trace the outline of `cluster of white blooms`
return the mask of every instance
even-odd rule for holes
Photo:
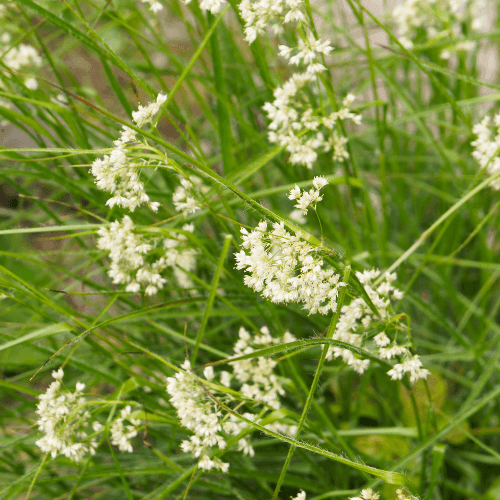
[[[261,357],[231,362],[233,373],[223,372],[224,379],[220,378],[228,388],[232,378],[242,385],[239,389],[244,396],[263,402],[276,410],[281,409],[281,402],[279,396],[284,396],[285,392],[282,381],[275,375],[274,370],[277,362],[270,358]],[[239,338],[234,347],[234,355],[237,356],[251,353],[258,349],[260,349],[281,343],[293,342],[297,339],[290,332],[286,331],[282,339],[271,336],[268,328],[265,326],[261,328],[260,333],[253,336],[242,326],[239,331]],[[279,422],[275,422],[264,426],[270,430],[291,436],[295,435],[297,427]],[[238,434],[246,428],[248,424],[231,415],[230,417],[232,427],[228,427],[232,434]],[[254,451],[250,443],[249,436],[238,440],[238,450],[253,457]],[[245,413],[244,417],[252,421],[259,422],[255,414]]]
[[[147,123],[151,123],[153,119],[158,113],[160,111],[161,107],[167,100],[167,95],[159,93],[156,100],[144,107],[141,105],[138,106],[138,110],[132,113],[133,120],[135,121],[138,127],[141,127]]]
[[[366,332],[372,324],[378,321],[382,324],[391,317],[391,300],[400,300],[404,294],[392,284],[396,278],[396,274],[385,274],[382,282],[375,288],[373,281],[380,276],[380,270],[374,270],[361,272],[357,272],[356,274],[379,313],[379,318],[369,307],[363,297],[354,298],[349,305],[342,306],[336,330],[332,338],[369,351],[383,359],[388,360],[401,355],[405,361],[394,366],[387,374],[394,380],[401,379],[407,372],[412,383],[420,379],[425,379],[430,372],[422,368],[422,364],[417,354],[413,356],[407,347],[398,345],[395,340],[391,341],[384,331],[377,334],[373,339],[373,344],[367,341],[367,336]],[[359,359],[351,350],[338,347],[330,346],[327,356],[328,361],[334,357],[341,357],[344,362],[350,366],[358,373],[363,374],[370,364],[370,359]]]
[[[266,298],[275,303],[302,303],[304,307],[310,314],[317,313],[326,314],[330,311],[336,312],[337,306],[337,298],[340,286],[346,286],[340,281],[340,275],[336,274],[333,269],[325,269],[323,260],[316,249],[302,239],[300,234],[293,235],[286,231],[283,222],[273,224],[272,231],[268,232],[267,222],[261,221],[255,230],[248,232],[245,228],[241,229],[243,243],[241,252],[235,254],[237,269],[245,269],[249,274],[245,275],[244,282],[247,286],[262,294]]]
[[[300,209],[304,215],[307,215],[309,207],[316,211],[316,204],[324,198],[320,194],[320,189],[328,184],[328,180],[322,176],[316,176],[313,181],[313,189],[306,191],[302,191],[297,185],[291,190],[290,190],[288,198],[291,200],[297,200],[295,207]]]
[[[10,47],[11,36],[8,32],[4,32],[0,37],[0,56],[3,66],[12,71],[18,71],[27,68],[35,68],[42,66],[42,59],[34,47],[22,43],[16,46]],[[31,90],[36,90],[39,84],[35,78],[29,77],[24,82],[25,86]],[[12,108],[12,102],[4,98],[0,98],[0,106],[8,109]],[[3,9],[0,12],[0,19],[7,14],[8,10],[5,5],[0,5]],[[5,89],[5,83],[0,79],[0,90]],[[8,120],[0,120],[0,125],[4,126],[8,124]],[[7,71],[4,76],[9,77],[10,75]]]
[[[0,46],[0,53],[2,53],[2,61],[7,67],[9,69],[13,71],[17,71],[23,68],[32,66],[39,67],[42,65],[42,59],[35,48],[29,45],[24,44],[20,44],[9,49],[8,52],[4,53],[4,47]],[[4,33],[0,39],[3,45],[9,44],[11,40],[11,36],[7,33]]]
[[[85,384],[77,382],[75,392],[62,388],[63,369],[51,372],[55,380],[51,383],[46,392],[39,396],[39,401],[36,412],[39,416],[37,423],[39,430],[46,434],[35,443],[43,452],[50,453],[53,459],[60,454],[65,456],[73,461],[78,462],[88,453],[94,455],[98,444],[95,439],[88,437],[90,422],[90,414],[84,407],[86,399],[83,395]],[[102,427],[99,422],[93,422],[92,427],[95,432],[99,431]]]
[[[481,122],[474,125],[473,132],[478,138],[470,144],[475,148],[472,155],[478,162],[481,168],[486,170],[487,174],[494,175],[500,171],[500,112],[494,116],[494,125],[496,129],[496,135],[492,138],[492,132],[489,127],[490,123],[490,117],[486,116]],[[491,182],[491,187],[495,190],[500,190],[500,177]]]
[[[210,458],[209,453],[212,448],[224,449],[227,445],[225,434],[230,435],[238,435],[247,428],[248,424],[232,414],[225,418],[215,402],[207,395],[207,391],[220,398],[221,394],[202,386],[203,380],[198,378],[192,373],[189,361],[185,361],[182,367],[185,371],[180,371],[173,377],[167,378],[167,389],[172,404],[176,409],[182,425],[195,433],[190,439],[182,442],[181,447],[184,452],[189,452],[199,460],[198,467],[206,470],[217,469],[226,473],[230,465],[215,457]],[[282,383],[274,373],[275,360],[260,357],[231,363],[233,374],[223,370],[219,375],[219,382],[229,388],[232,380],[236,381],[240,392],[245,396],[276,409],[281,409],[279,395],[285,395]],[[234,347],[234,354],[238,355],[250,353],[256,350],[280,343],[294,341],[295,337],[287,331],[281,340],[271,336],[268,327],[263,327],[258,335],[252,336],[242,327],[239,332],[239,339]],[[265,424],[268,429],[291,436],[295,434],[297,427],[280,422]],[[238,439],[238,450],[245,455],[254,456],[254,451],[248,436]],[[212,367],[208,366],[204,371],[204,378],[211,382],[216,376]],[[257,414],[246,412],[241,415],[248,420],[258,422],[262,420]],[[224,395],[225,400],[232,400],[232,396]]]
[[[336,128],[337,121],[350,119],[358,125],[361,120],[361,115],[352,113],[349,107],[355,99],[352,94],[348,94],[343,101],[343,107],[327,116],[323,116],[309,106],[305,92],[305,87],[316,78],[314,73],[294,73],[285,84],[274,91],[275,101],[266,103],[263,108],[270,120],[268,137],[269,141],[283,146],[290,155],[289,161],[293,164],[303,165],[311,169],[318,156],[318,151],[325,153],[332,151],[333,161],[342,161],[349,157],[345,147],[347,139],[339,134]]]
[[[133,449],[130,440],[136,436],[138,432],[138,428],[142,421],[131,417],[131,407],[128,405],[120,411],[120,417],[116,418],[113,423],[110,430],[111,436],[111,443],[116,446],[118,446],[121,452],[128,452],[132,453]]]
[[[471,41],[459,43],[453,43],[453,39],[460,35],[464,24],[469,24],[468,35],[471,31],[479,31],[483,24],[485,18],[486,8],[486,0],[405,0],[403,4],[396,7],[393,11],[393,17],[398,27],[401,43],[407,48],[413,48],[413,41],[422,41],[439,38],[450,40],[450,46],[441,52],[441,57],[446,60],[451,56],[450,49],[457,51],[462,50],[470,50],[475,47],[475,43]],[[418,40],[419,33],[426,35],[424,39]]]
[[[130,217],[124,216],[121,222],[116,220],[107,227],[99,228],[97,247],[102,250],[108,251],[111,264],[108,274],[113,280],[113,284],[126,284],[125,291],[137,293],[143,288],[146,295],[153,295],[163,288],[166,281],[160,273],[168,267],[173,268],[175,277],[183,287],[190,286],[191,282],[185,273],[193,270],[196,265],[196,250],[186,245],[187,239],[185,235],[172,233],[172,238],[156,238],[136,233],[135,226]],[[182,227],[184,231],[193,232],[194,226],[186,224]]]
[[[306,31],[305,36],[300,36],[297,47],[279,45],[279,53],[293,66],[304,66],[299,72],[293,74],[288,81],[274,91],[275,101],[266,103],[263,108],[270,120],[268,137],[270,142],[283,146],[290,155],[289,163],[303,165],[311,169],[318,156],[318,151],[325,153],[331,151],[334,161],[342,161],[349,156],[345,148],[347,139],[340,134],[336,125],[339,120],[351,119],[358,125],[362,117],[351,112],[349,108],[355,97],[350,93],[344,100],[342,109],[334,111],[327,116],[323,110],[317,111],[313,109],[306,88],[315,81],[321,89],[321,82],[317,75],[327,70],[322,60],[333,50],[329,40],[319,40],[305,24],[304,5],[302,0],[242,0],[239,7],[245,26],[246,40],[251,43],[271,25],[276,35],[284,30],[282,24],[293,21],[303,23],[302,28]]]
[[[306,494],[304,490],[302,490],[297,494],[298,495],[290,500],[306,500]]]
[[[277,363],[271,358],[261,357],[237,361],[231,363],[233,370],[233,376],[238,382],[242,384],[240,391],[244,396],[261,401],[276,409],[281,407],[279,396],[283,396],[285,392],[280,382],[273,371]],[[262,327],[260,335],[251,336],[249,332],[242,326],[239,331],[239,339],[234,347],[234,355],[236,356],[251,353],[258,349],[282,342],[282,340],[271,336],[268,327]],[[292,334],[286,332],[283,342],[291,342],[296,339]]]
[[[191,364],[186,360],[182,366],[183,370],[176,373],[174,377],[167,378],[167,391],[170,396],[170,401],[175,408],[182,425],[194,433],[189,439],[182,442],[181,447],[184,452],[191,452],[194,457],[199,458],[198,467],[206,470],[217,469],[227,473],[230,464],[222,462],[218,457],[210,458],[207,452],[213,447],[217,446],[222,450],[228,445],[221,433],[223,429],[222,420],[222,413],[218,408],[215,402],[208,396],[196,377],[191,371]]]
[[[204,11],[209,11],[213,14],[216,14],[220,12],[224,6],[226,2],[225,0],[201,0],[199,5],[201,10]],[[190,0],[183,0],[183,3],[187,5],[192,1]]]
[[[149,4],[150,8],[151,11],[155,13],[163,9],[163,7],[161,3],[157,0],[141,0],[142,3],[146,3]]]
[[[259,0],[255,1],[249,0],[242,0],[239,6],[241,16],[245,24],[244,30],[247,42],[251,44],[256,39],[258,35],[264,34],[267,26],[270,25],[275,34],[281,33],[283,29],[281,23],[297,22],[301,22],[305,21],[305,16],[303,10],[303,0]]]
[[[305,41],[299,38],[298,47],[296,48],[292,48],[285,45],[279,45],[279,51],[280,55],[289,61],[289,64],[295,65],[306,64],[306,73],[311,74],[315,74],[326,70],[326,67],[322,64],[317,62],[318,58],[321,54],[328,55],[333,49],[328,39],[322,42],[311,36]]]
[[[380,496],[381,495],[377,492],[373,492],[371,488],[367,488],[362,490],[359,496],[355,497],[350,497],[349,500],[379,500]]]
[[[201,179],[195,176],[190,176],[187,178],[183,178],[179,181],[181,185],[177,187],[173,195],[173,203],[176,210],[183,213],[185,217],[190,214],[194,213],[202,208],[202,204],[199,200],[202,194],[207,192],[210,188],[208,186],[204,185]]]
[[[359,496],[355,497],[350,497],[349,500],[379,500],[380,496],[379,492],[373,492],[371,488],[367,488],[362,490]],[[408,497],[404,489],[396,489],[397,500],[419,500],[413,496]]]
[[[138,139],[136,132],[128,127],[123,126],[119,140],[114,141],[115,147],[110,154],[95,160],[92,165],[91,172],[95,178],[97,187],[114,195],[105,203],[110,207],[117,205],[128,209],[132,212],[139,206],[145,204],[154,211],[158,211],[160,204],[156,202],[151,202],[149,197],[146,193],[144,184],[140,179],[140,170],[149,166],[149,161],[137,157],[137,144],[142,142]],[[138,111],[133,112],[133,119],[139,127],[151,121],[168,97],[160,93],[156,101],[145,107],[139,106]]]

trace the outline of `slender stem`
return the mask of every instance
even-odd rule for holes
[[[46,453],[39,466],[31,483],[30,484],[25,500],[29,500],[32,491],[38,477],[49,455],[50,454]]]
[[[232,240],[232,235],[226,235],[219,259],[216,271],[213,279],[207,304],[201,324],[196,338],[196,342],[191,359],[191,365],[195,366],[197,354],[204,335],[208,320],[211,314],[212,308],[214,302],[219,281]]]
[[[326,343],[323,348],[316,372],[299,421],[297,426],[297,430],[295,436],[295,440],[298,440],[301,431],[305,423],[319,380],[327,354],[330,346]],[[326,335],[326,338],[332,338],[335,332],[338,321],[345,296],[346,291],[346,287],[344,287],[340,290],[337,311],[333,316]],[[296,447],[295,445],[291,445],[275,489],[272,500],[277,500],[280,489],[283,482],[292,457]],[[343,282],[347,283],[349,278],[350,270],[350,266],[346,266],[343,277]]]

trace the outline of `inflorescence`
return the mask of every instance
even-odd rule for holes
[[[330,268],[326,269],[318,250],[304,240],[300,233],[293,235],[285,229],[284,222],[274,223],[270,232],[265,221],[261,221],[254,231],[248,232],[245,228],[241,229],[243,243],[241,252],[235,253],[236,269],[244,269],[247,273],[244,278],[244,283],[267,299],[275,303],[301,303],[306,310],[311,314],[317,313],[326,314],[330,311],[335,312],[337,308],[337,299],[340,287],[346,285],[340,281],[340,275]]]
[[[51,372],[54,379],[45,393],[39,396],[39,401],[36,412],[39,416],[37,423],[39,430],[44,432],[44,436],[36,441],[37,446],[44,452],[51,454],[53,459],[62,454],[74,462],[79,462],[88,454],[95,455],[98,444],[96,436],[104,431],[103,425],[97,420],[92,421],[90,412],[86,409],[87,399],[84,395],[85,384],[78,382],[73,392],[65,388],[62,383],[64,374],[63,369]],[[134,452],[130,440],[136,436],[140,421],[131,417],[131,406],[126,406],[121,412],[119,417],[113,420],[110,431],[112,444],[118,446],[121,452]]]
[[[481,122],[474,125],[473,132],[477,137],[471,144],[474,148],[472,155],[478,162],[481,168],[486,170],[486,174],[493,175],[500,172],[500,113],[497,113],[493,120],[495,129],[495,134],[492,138],[492,131],[490,127],[490,117],[486,116]],[[493,190],[500,190],[500,177],[493,180],[490,185]]]
[[[140,179],[141,171],[146,168],[157,168],[158,160],[151,164],[151,160],[142,158],[140,154],[140,149],[149,148],[145,140],[138,137],[138,133],[127,126],[123,126],[120,138],[114,142],[115,147],[110,154],[94,161],[92,165],[91,172],[95,179],[97,187],[114,195],[105,204],[111,208],[116,205],[126,208],[132,212],[139,206],[145,204],[152,210],[156,212],[161,205],[157,202],[151,202],[145,191],[145,185]],[[144,107],[140,105],[137,111],[133,112],[133,119],[139,128],[151,122],[167,99],[166,95],[160,93],[155,101]]]
[[[413,383],[420,379],[425,379],[430,372],[422,367],[422,363],[418,355],[412,355],[408,347],[397,343],[396,338],[391,340],[384,329],[388,330],[391,323],[392,309],[391,300],[400,300],[404,294],[392,284],[396,278],[396,274],[385,274],[379,285],[375,287],[374,282],[381,274],[379,270],[372,270],[356,273],[359,280],[363,285],[369,297],[379,314],[378,316],[371,310],[363,297],[358,297],[352,300],[350,304],[342,307],[336,330],[332,339],[347,343],[353,346],[362,348],[384,360],[390,360],[394,358],[402,359],[402,362],[396,364],[387,374],[394,380],[401,380],[405,374],[409,375],[410,382]],[[339,357],[358,373],[363,374],[370,364],[370,359],[361,359],[350,350],[334,346],[330,346],[326,359]],[[383,330],[375,335],[368,335],[370,328],[376,327]],[[406,345],[409,339],[405,338]]]
[[[136,293],[143,290],[146,295],[153,295],[163,288],[167,280],[161,274],[166,268],[172,268],[175,277],[180,285],[184,288],[191,286],[191,280],[186,273],[194,270],[196,266],[196,250],[188,245],[187,235],[171,232],[168,238],[154,236],[138,233],[134,224],[129,216],[124,216],[122,221],[114,221],[107,227],[101,227],[98,232],[97,248],[109,252],[111,264],[108,274],[115,284],[126,284],[125,291]],[[193,232],[195,227],[191,224],[185,224],[182,231]]]
[[[167,391],[170,396],[170,401],[175,408],[182,425],[194,433],[191,437],[181,443],[182,451],[191,453],[193,457],[198,458],[198,467],[207,470],[216,469],[226,473],[230,465],[214,455],[214,449],[224,450],[227,446],[227,440],[230,435],[239,436],[249,425],[233,414],[225,415],[214,399],[230,403],[235,399],[231,395],[213,389],[211,384],[217,379],[212,366],[205,367],[203,379],[195,375],[191,369],[190,362],[186,360],[181,367],[183,370],[178,372],[172,377],[167,378]],[[233,380],[239,385],[240,392],[253,401],[278,410],[281,406],[279,396],[285,394],[282,383],[273,372],[276,362],[260,358],[232,362],[233,374],[223,370],[218,376],[221,386],[230,387]],[[281,339],[273,338],[267,328],[263,327],[260,333],[252,337],[244,328],[240,328],[239,339],[234,348],[235,354],[250,353],[256,349],[279,343]],[[277,422],[272,424],[267,424],[266,428],[292,436],[297,427]],[[248,436],[242,437],[237,442],[239,450],[245,455],[254,456],[254,451]],[[242,416],[248,420],[258,422],[261,418],[260,414],[245,412]],[[282,340],[288,342],[295,339],[288,331]]]

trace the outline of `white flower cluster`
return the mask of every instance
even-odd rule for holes
[[[151,123],[153,119],[158,113],[160,111],[161,107],[167,100],[167,95],[160,93],[157,97],[156,101],[151,102],[151,103],[144,107],[141,105],[138,106],[138,110],[132,113],[133,120],[135,121],[138,127],[141,127],[147,123]]]
[[[413,47],[413,42],[417,40],[418,34],[423,31],[425,35],[424,41],[441,37],[451,41],[449,48],[442,50],[440,58],[447,59],[451,56],[450,48],[456,51],[463,50],[469,51],[475,47],[475,43],[471,41],[459,43],[452,43],[453,39],[461,35],[463,24],[468,24],[470,29],[467,33],[470,34],[470,30],[479,31],[483,24],[487,10],[485,0],[405,0],[403,4],[396,7],[393,11],[393,17],[398,27],[400,42],[408,49]]]
[[[128,405],[120,411],[120,417],[116,418],[113,423],[110,430],[111,436],[111,443],[116,446],[118,446],[120,451],[132,453],[133,449],[130,440],[136,436],[138,432],[138,428],[142,421],[131,417],[131,407]]]
[[[310,314],[317,313],[326,314],[330,311],[336,312],[339,288],[346,285],[339,281],[340,275],[336,274],[333,269],[324,269],[324,261],[318,254],[317,250],[302,239],[300,234],[294,235],[285,230],[283,222],[273,224],[272,231],[268,232],[267,222],[261,221],[255,230],[248,232],[245,228],[241,229],[243,242],[241,251],[235,254],[237,269],[245,269],[249,274],[245,275],[244,282],[247,286],[262,294],[266,298],[275,303],[288,303],[292,302],[301,303]]]
[[[163,5],[157,0],[141,0],[142,3],[146,3],[149,4],[150,10],[155,13],[158,12],[163,9]]]
[[[27,68],[36,68],[42,65],[42,59],[34,47],[22,43],[16,46],[10,47],[11,36],[8,32],[4,32],[0,37],[0,55],[3,65],[8,69],[12,71],[18,71]],[[24,83],[27,88],[31,90],[36,90],[39,84],[35,78],[30,77],[25,79]],[[8,109],[12,109],[12,102],[4,98],[0,98],[0,106]],[[8,10],[5,5],[0,5],[2,9],[0,12],[0,19],[7,14]],[[4,82],[0,79],[0,90],[6,89]],[[0,125],[4,126],[8,124],[8,120],[0,120]],[[4,76],[9,77],[10,75],[7,71]]]
[[[372,271],[356,272],[357,276],[364,287],[369,297],[379,312],[380,317],[375,316],[362,297],[354,298],[350,304],[342,307],[336,330],[332,338],[369,351],[383,359],[388,360],[401,355],[404,361],[395,365],[387,374],[394,380],[402,379],[408,372],[411,384],[420,379],[425,379],[430,372],[423,368],[418,355],[412,355],[408,348],[397,344],[395,340],[391,341],[384,331],[377,334],[373,339],[374,346],[366,340],[366,332],[373,323],[378,321],[382,323],[391,318],[391,300],[400,300],[404,294],[391,284],[396,278],[396,274],[384,274],[384,280],[375,288],[372,282],[381,275],[379,270],[370,270]],[[326,359],[330,360],[334,357],[341,357],[344,362],[350,366],[358,373],[363,374],[370,364],[370,359],[359,359],[352,351],[338,347],[330,346]]]
[[[142,159],[137,160],[137,155],[131,155],[137,149],[137,143],[141,143],[136,132],[128,127],[124,126],[119,139],[114,142],[115,146],[110,155],[106,155],[101,159],[96,159],[92,165],[91,172],[95,179],[97,187],[114,195],[106,203],[110,208],[115,205],[127,208],[132,212],[139,206],[145,204],[154,211],[158,211],[160,204],[156,202],[151,202],[149,197],[146,193],[144,184],[140,179],[140,170],[149,166],[149,162]],[[156,101],[145,107],[139,106],[138,111],[133,112],[133,119],[139,127],[151,121],[168,97],[160,93]]]
[[[240,391],[246,397],[255,399],[264,403],[275,409],[279,409],[281,405],[279,397],[285,395],[285,390],[273,371],[277,363],[271,358],[258,357],[250,359],[232,362],[233,376],[238,382],[242,384]],[[289,332],[285,333],[283,340],[271,336],[268,327],[262,327],[260,335],[251,336],[249,332],[242,326],[239,331],[239,339],[234,347],[234,356],[251,353],[258,349],[283,342],[291,342],[297,339]]]
[[[75,392],[67,391],[62,387],[63,369],[51,372],[55,380],[51,383],[46,392],[39,396],[39,401],[36,412],[39,416],[37,423],[39,430],[46,434],[35,443],[43,452],[50,453],[53,459],[58,455],[63,455],[75,462],[80,462],[87,453],[94,455],[98,444],[94,438],[88,438],[90,422],[90,414],[84,407],[86,399],[83,395],[85,384],[77,382]],[[92,425],[93,431],[99,431],[102,427],[100,423],[96,421]]]
[[[368,489],[363,489],[358,497],[350,497],[349,500],[379,500],[380,496],[381,495],[377,492],[373,492],[371,488],[366,488]]]
[[[206,470],[217,469],[227,473],[230,464],[222,462],[218,457],[210,458],[207,452],[213,447],[217,446],[223,450],[227,445],[226,441],[220,433],[223,429],[222,422],[222,413],[217,406],[207,395],[196,377],[191,371],[191,365],[187,359],[182,366],[183,370],[176,373],[174,377],[167,378],[167,391],[170,396],[170,401],[175,408],[182,425],[194,433],[189,439],[182,442],[181,447],[184,452],[191,452],[193,457],[200,458],[198,467]]]
[[[242,0],[239,6],[240,13],[245,23],[244,31],[246,36],[246,41],[251,44],[256,39],[258,35],[264,34],[267,26],[270,25],[275,34],[280,34],[283,30],[281,22],[287,23],[292,22],[301,22],[305,21],[305,16],[303,10],[303,0],[259,0],[255,1],[249,0]]]
[[[302,490],[297,494],[298,495],[290,500],[306,500],[306,494],[304,490]]]
[[[316,74],[323,71],[326,71],[326,67],[322,64],[317,62],[319,54],[328,55],[333,49],[328,39],[322,42],[310,36],[306,41],[299,39],[298,46],[297,48],[292,48],[285,45],[279,45],[279,54],[290,62],[288,64],[297,65],[303,64],[307,66],[306,73],[311,74]]]
[[[343,108],[326,116],[321,115],[309,106],[305,93],[305,87],[316,78],[314,73],[294,73],[285,84],[274,91],[275,100],[264,105],[263,109],[267,114],[270,120],[268,137],[269,141],[283,146],[290,155],[289,161],[293,164],[303,165],[311,169],[318,156],[318,151],[325,153],[332,151],[333,161],[342,161],[349,157],[345,147],[347,139],[339,134],[336,129],[337,121],[350,119],[358,125],[361,120],[361,115],[352,113],[349,107],[356,98],[350,93],[343,99]]]
[[[182,425],[195,433],[190,439],[182,442],[181,447],[184,452],[190,452],[195,457],[200,459],[198,467],[206,470],[217,469],[227,473],[229,465],[216,457],[209,458],[209,451],[216,446],[221,450],[227,446],[226,437],[222,434],[239,435],[249,425],[231,414],[225,419],[216,404],[205,392],[205,390],[216,396],[216,391],[201,386],[202,380],[194,377],[188,360],[181,366],[185,371],[176,373],[174,377],[167,378],[167,391],[171,397],[170,401],[176,409]],[[275,361],[271,359],[257,358],[230,363],[234,373],[223,371],[219,374],[220,383],[229,388],[233,379],[238,383],[240,392],[246,397],[254,399],[275,409],[281,408],[279,396],[285,394],[282,384],[274,373]],[[271,336],[268,327],[263,327],[258,335],[252,336],[242,327],[239,332],[239,338],[234,348],[235,355],[250,353],[258,349],[282,342],[291,342],[296,338],[287,331],[282,340]],[[277,422],[265,425],[271,430],[292,436],[296,433],[296,426]],[[238,450],[245,455],[254,456],[254,450],[250,443],[249,437],[244,437],[238,440]],[[212,366],[207,366],[204,371],[204,378],[211,382],[216,378]],[[246,412],[242,417],[255,422],[262,420],[257,414]],[[223,395],[228,400],[232,400],[231,396]]]
[[[204,185],[201,179],[195,176],[190,176],[187,178],[181,178],[180,183],[181,185],[177,187],[173,195],[173,203],[175,208],[178,212],[182,212],[185,217],[190,214],[194,213],[202,208],[202,205],[199,200],[202,194],[208,192],[209,188],[208,186]]]
[[[213,14],[219,13],[223,8],[226,2],[225,0],[201,0],[199,5],[201,10],[205,12],[209,11]],[[192,0],[182,0],[184,4],[188,5]]]
[[[288,198],[291,200],[297,200],[295,207],[300,209],[303,215],[307,215],[309,207],[316,211],[316,204],[324,198],[320,194],[320,189],[328,184],[328,180],[322,176],[316,176],[313,181],[313,188],[309,191],[302,191],[297,185],[291,190],[290,190]]]
[[[379,500],[380,496],[379,492],[373,492],[371,488],[367,488],[362,490],[359,496],[353,497],[349,497],[349,500]],[[397,500],[419,500],[414,496],[408,497],[404,489],[396,489]]]
[[[277,362],[270,358],[259,357],[230,363],[233,370],[233,375],[222,371],[221,380],[229,388],[232,377],[242,386],[238,389],[244,396],[260,401],[277,410],[281,409],[281,402],[279,396],[284,396],[285,392],[282,381],[275,375],[274,370]],[[268,328],[265,326],[261,328],[260,333],[253,336],[242,326],[239,331],[239,338],[234,347],[234,356],[252,353],[256,350],[282,343],[292,342],[297,339],[287,330],[282,339],[271,336]],[[294,437],[297,429],[296,425],[290,425],[279,422],[275,422],[264,426],[270,430]],[[247,428],[247,424],[232,415],[230,417],[231,423],[227,430],[236,435]],[[247,455],[254,456],[254,451],[248,436],[238,441],[238,450]],[[249,420],[259,422],[255,414],[246,413],[242,415]]]
[[[113,279],[113,283],[126,285],[125,291],[137,293],[143,288],[146,295],[153,295],[162,289],[167,280],[160,273],[168,267],[173,268],[174,274],[180,285],[184,287],[190,286],[191,282],[184,272],[193,270],[196,265],[196,250],[186,245],[187,237],[182,234],[172,234],[172,238],[162,239],[162,246],[157,247],[158,238],[137,234],[135,226],[130,217],[124,216],[121,222],[116,220],[107,227],[99,228],[97,246],[101,250],[108,251],[111,262],[111,266],[108,275]],[[194,226],[185,224],[182,230],[193,232]]]
[[[478,138],[470,144],[475,148],[472,154],[482,169],[486,168],[487,174],[494,175],[500,171],[500,112],[494,116],[494,125],[496,129],[496,134],[492,139],[492,132],[489,127],[490,123],[490,117],[486,116],[481,122],[474,125],[473,132]],[[495,190],[500,190],[500,177],[491,182],[490,186]]]
[[[13,71],[18,71],[27,67],[40,67],[43,61],[35,48],[29,45],[23,44],[9,48],[7,53],[3,52],[8,48],[7,46],[11,41],[11,35],[8,33],[4,33],[0,38],[0,54],[2,54],[2,61],[7,67],[9,69]]]
[[[290,156],[289,163],[303,165],[311,169],[318,156],[318,151],[325,152],[333,151],[333,161],[342,161],[349,156],[344,146],[347,141],[336,129],[337,120],[351,119],[358,125],[362,116],[351,112],[349,108],[355,97],[349,93],[344,100],[342,109],[333,112],[326,116],[324,111],[317,111],[312,108],[306,89],[311,82],[316,82],[320,89],[322,85],[317,74],[327,70],[322,61],[333,49],[329,40],[318,40],[305,23],[304,5],[302,0],[242,0],[239,7],[245,26],[246,39],[250,44],[271,24],[276,35],[283,31],[282,23],[301,22],[307,35],[299,37],[298,47],[279,45],[279,53],[293,66],[306,66],[301,71],[293,74],[287,82],[273,91],[275,99],[272,103],[268,102],[262,107],[270,120],[268,138],[270,142],[285,147]]]

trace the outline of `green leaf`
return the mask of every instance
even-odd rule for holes
[[[15,340],[8,342],[4,344],[0,345],[0,352],[4,350],[20,344],[34,340],[51,336],[71,331],[74,329],[67,323],[60,323],[46,327],[45,327],[25,335]]]

